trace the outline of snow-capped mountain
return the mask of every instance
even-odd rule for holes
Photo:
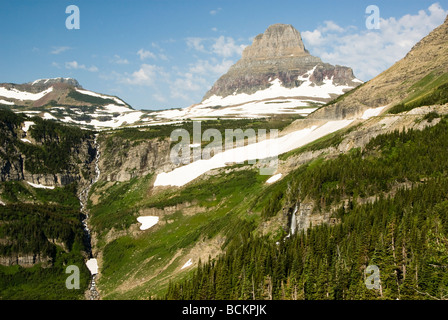
[[[306,115],[314,111],[320,106],[349,90],[363,83],[354,76],[351,68],[323,63],[320,58],[312,56],[304,46],[299,32],[292,25],[276,24],[271,26],[262,34],[255,37],[253,44],[245,49],[240,60],[230,68],[228,72],[219,78],[212,87],[205,95],[202,102],[184,109],[168,110],[157,113],[159,118],[186,118],[231,116],[236,117],[257,117],[275,114],[295,114]]]
[[[85,89],[79,84],[77,80],[70,78],[54,78],[52,79],[40,79],[23,84],[18,84],[6,83],[0,84],[0,106],[8,108],[16,112],[24,113],[30,116],[38,115],[46,119],[56,119],[66,123],[70,123],[92,128],[111,128],[126,125],[130,125],[149,120],[147,112],[144,112],[135,110],[125,102],[117,97],[98,93]]]

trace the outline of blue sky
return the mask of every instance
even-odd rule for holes
[[[443,22],[448,12],[448,0],[430,1],[423,0],[355,1],[316,0],[312,1],[218,0],[96,0],[90,1],[38,0],[2,1],[0,13],[0,44],[0,82],[24,83],[42,78],[61,77],[72,77],[77,79],[84,88],[102,93],[116,95],[123,99],[136,109],[162,109],[187,106],[200,102],[204,94],[219,77],[240,58],[243,48],[250,44],[254,36],[265,31],[268,26],[275,23],[291,24],[300,31],[306,48],[325,62],[352,67],[356,76],[365,82],[389,67],[407,53],[417,41]],[[374,4],[380,9],[380,30],[370,30],[366,28],[366,6]],[[69,14],[65,13],[66,7],[73,4],[80,9],[80,30],[67,30],[65,23]]]

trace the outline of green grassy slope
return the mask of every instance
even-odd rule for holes
[[[338,207],[334,214],[341,222],[332,226],[325,224],[310,229],[278,243],[269,238],[248,234],[230,245],[225,254],[215,261],[202,264],[187,280],[172,283],[165,297],[169,299],[405,299],[445,299],[448,295],[448,233],[448,163],[444,160],[448,155],[448,120],[445,116],[436,126],[419,131],[395,132],[378,136],[370,142],[362,152],[356,149],[333,160],[317,161],[301,167],[280,182],[277,192],[260,195],[259,201],[266,203],[266,197],[278,202],[293,204],[308,199],[314,199],[316,213]],[[381,289],[371,290],[366,287],[364,270],[371,264],[380,268]],[[279,214],[279,207],[274,206],[269,216]]]

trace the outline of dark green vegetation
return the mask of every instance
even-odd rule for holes
[[[333,160],[317,160],[299,168],[277,184],[265,189],[250,206],[254,209],[264,207],[263,216],[265,220],[276,215],[283,206],[292,207],[308,198],[315,202],[315,214],[334,208],[334,217],[340,220],[338,224],[316,226],[287,239],[277,241],[271,237],[255,235],[249,228],[228,242],[225,254],[214,260],[204,261],[187,280],[171,282],[165,298],[170,299],[420,299],[446,299],[448,295],[448,189],[448,121],[444,117],[439,124],[421,131],[394,132],[376,137],[362,150],[356,149]],[[381,286],[379,290],[366,288],[364,271],[368,265],[377,265],[380,270]]]
[[[112,99],[103,98],[85,94],[79,92],[75,90],[71,90],[67,96],[68,97],[74,99],[74,100],[88,103],[99,106],[102,106],[110,104],[115,104],[116,102]]]
[[[8,203],[0,208],[0,257],[41,257],[41,262],[33,265],[23,266],[18,265],[8,266],[0,266],[0,299],[82,299],[90,279],[90,274],[85,265],[83,255],[85,251],[79,203],[76,194],[76,185],[70,185],[52,190],[42,189],[35,189],[23,182],[3,182],[0,184],[2,199]],[[68,290],[64,284],[69,274],[65,274],[65,268],[69,265],[77,265],[80,270],[80,290]]]
[[[400,103],[396,105],[389,110],[389,113],[395,114],[411,110],[418,107],[432,105],[448,103],[448,74],[444,73],[440,75],[434,73],[430,73],[412,86],[408,90],[410,93],[407,98]]]
[[[139,178],[134,178],[125,182],[117,182],[107,188],[107,192],[100,192],[98,203],[94,207],[90,201],[88,206],[91,207],[92,223],[100,233],[107,233],[110,229],[123,230],[127,229],[131,224],[135,223],[135,214],[137,214],[139,208],[137,204],[143,201],[146,197],[148,186],[153,175],[150,174],[145,177]],[[99,189],[105,186],[108,182],[100,181],[92,187],[91,192],[94,193]]]
[[[80,146],[83,140],[93,138],[92,132],[83,130],[77,127],[68,126],[62,125],[52,121],[44,120],[38,117],[34,117],[30,120],[36,124],[29,128],[32,139],[41,142],[41,145],[37,145],[26,143],[20,141],[19,148],[26,158],[25,165],[25,169],[32,173],[58,173],[69,169],[70,158],[72,149]]]
[[[66,172],[74,169],[74,163],[90,160],[94,157],[94,151],[90,150],[89,155],[90,159],[73,158],[78,153],[72,151],[78,149],[85,140],[93,139],[93,132],[84,130],[77,127],[63,125],[50,120],[44,120],[39,117],[34,117],[30,118],[5,110],[0,110],[0,158],[5,161],[14,162],[22,161],[23,155],[25,158],[24,165],[24,169],[33,174],[52,174]],[[38,143],[34,144],[21,141],[21,124],[25,121],[31,121],[35,123],[29,129],[28,134]]]
[[[53,189],[34,188],[23,181],[1,181],[0,186],[0,197],[3,204],[0,204],[0,258],[2,262],[0,266],[0,299],[82,299],[90,279],[90,275],[85,265],[83,255],[85,251],[83,228],[81,223],[80,204],[77,195],[77,186],[73,184]],[[24,168],[29,173],[53,174],[79,170],[77,165],[86,161],[80,153],[75,151],[87,139],[92,138],[92,133],[80,129],[59,124],[36,117],[30,118],[3,109],[0,113],[0,160],[2,179],[8,180],[8,173],[20,180]],[[64,271],[68,265],[77,265],[80,270],[80,290],[68,290],[64,284],[69,275]],[[36,143],[27,143],[20,140],[23,135],[22,127],[25,120],[34,122],[27,132]],[[94,151],[91,156],[88,152],[87,157],[94,156]]]

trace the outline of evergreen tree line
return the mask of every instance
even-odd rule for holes
[[[17,141],[17,145],[20,152],[24,154],[26,158],[25,165],[25,169],[32,173],[59,173],[68,170],[72,159],[76,153],[71,151],[80,147],[83,141],[93,137],[93,132],[81,129],[77,127],[62,125],[50,120],[44,120],[38,117],[33,117],[31,120],[35,123],[29,130],[32,138],[41,144],[38,145]]]
[[[76,127],[63,125],[51,120],[45,120],[39,117],[35,117],[29,118],[23,115],[18,115],[11,111],[0,109],[0,158],[7,161],[20,161],[20,155],[23,154],[26,158],[24,165],[26,170],[31,173],[36,174],[40,173],[45,174],[49,173],[54,174],[63,172],[69,169],[71,162],[79,161],[85,161],[85,159],[79,159],[73,160],[77,153],[72,151],[80,147],[84,140],[93,138],[93,132]],[[21,136],[20,129],[24,121],[31,121],[35,123],[29,129],[29,133],[32,138],[36,140],[37,144],[31,144],[20,140]]]
[[[51,205],[47,204],[43,205],[23,203],[16,203],[0,207],[0,238],[10,240],[0,246],[0,256],[6,256],[26,254],[40,254],[54,258],[56,253],[55,241],[64,244],[67,250],[71,251],[75,242],[83,244],[83,231],[81,223],[81,217],[78,208],[73,208],[57,205]]]

